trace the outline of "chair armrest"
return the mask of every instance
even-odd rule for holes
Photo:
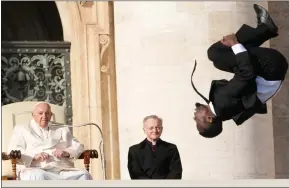
[[[90,159],[93,158],[98,158],[98,154],[97,150],[93,150],[95,149],[91,150],[87,150],[82,153],[79,157],[78,159],[83,159],[84,161],[85,169],[89,172],[90,163]]]
[[[7,178],[1,177],[4,179],[10,179],[15,180],[17,179],[16,168],[17,159],[20,159],[21,157],[21,151],[19,150],[13,150],[9,153],[11,154],[6,155],[8,154],[6,152],[2,152],[2,161],[9,160],[11,160],[12,168],[12,173],[13,173],[11,178],[5,177]]]
[[[84,159],[88,157],[89,158],[98,158],[98,154],[97,150],[93,150],[95,149],[91,150],[86,150],[80,155],[78,159]]]
[[[2,152],[2,160],[5,160],[16,159],[14,160],[19,159],[21,158],[21,151],[19,150],[13,150],[9,153],[11,154],[6,155],[8,154],[6,152]]]

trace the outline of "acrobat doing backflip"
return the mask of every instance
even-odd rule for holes
[[[279,90],[287,72],[288,64],[285,57],[279,52],[273,49],[260,47],[265,41],[278,36],[278,29],[266,9],[258,5],[254,4],[254,9],[257,15],[257,27],[253,28],[245,24],[238,30],[236,34],[230,34],[208,48],[208,57],[213,63],[216,68],[234,74],[232,80],[214,80],[212,81],[208,99],[198,92],[192,81],[192,85],[196,92],[205,100],[207,104],[195,103],[196,108],[194,114],[194,119],[200,135],[209,138],[215,137],[223,131],[222,122],[231,119],[239,126],[255,114],[267,114],[267,109],[266,102],[272,98]],[[192,77],[196,67],[196,63],[192,75]]]

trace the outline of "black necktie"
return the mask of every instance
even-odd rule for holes
[[[196,88],[194,84],[192,79],[193,77],[193,75],[196,69],[197,62],[195,59],[195,63],[193,71],[191,75],[191,84],[196,93],[205,100],[208,105],[210,101],[200,93],[199,92]]]

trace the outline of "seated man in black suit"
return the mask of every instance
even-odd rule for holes
[[[267,114],[266,102],[274,96],[280,89],[288,68],[288,64],[285,57],[279,52],[273,49],[259,47],[261,44],[270,39],[278,36],[278,29],[267,11],[261,6],[254,4],[254,8],[257,15],[258,25],[255,29],[247,25],[243,25],[236,34],[229,35],[225,37],[220,41],[212,45],[208,50],[208,58],[213,61],[215,68],[235,74],[230,81],[226,80],[216,80],[212,81],[209,96],[209,100],[200,94],[195,88],[192,81],[192,84],[197,93],[207,102],[207,105],[196,103],[196,107],[194,115],[194,120],[196,121],[199,134],[205,137],[210,138],[217,136],[222,132],[222,122],[228,120],[233,119],[236,124],[240,125],[251,117],[256,113],[263,114]]]
[[[161,134],[163,129],[162,124],[162,119],[155,115],[151,115],[144,118],[143,123],[143,128],[147,138],[140,143],[132,146],[129,148],[128,157],[128,169],[131,179],[182,179],[182,166],[180,156],[176,145],[166,142],[160,139]]]

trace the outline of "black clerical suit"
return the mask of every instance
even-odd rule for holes
[[[255,28],[253,28],[247,25],[243,25],[236,34],[238,41],[245,47],[247,51],[235,55],[230,47],[226,47],[220,42],[213,44],[208,50],[208,56],[211,61],[213,61],[215,67],[221,70],[234,73],[233,77],[230,81],[226,80],[216,80],[212,81],[209,95],[209,99],[212,103],[216,114],[219,119],[223,121],[233,119],[238,126],[257,113],[263,114],[268,112],[267,111],[266,103],[260,101],[257,95],[257,86],[255,80],[257,75],[268,81],[272,81],[279,80],[283,81],[287,72],[288,64],[285,57],[277,51],[273,49],[258,47],[268,39],[278,36],[278,34],[271,33],[266,25],[262,24]]]
[[[182,179],[182,166],[180,156],[176,145],[160,140],[157,141],[156,145],[152,146],[152,143],[146,139],[138,144],[134,145],[129,148],[128,157],[128,169],[131,179]]]

